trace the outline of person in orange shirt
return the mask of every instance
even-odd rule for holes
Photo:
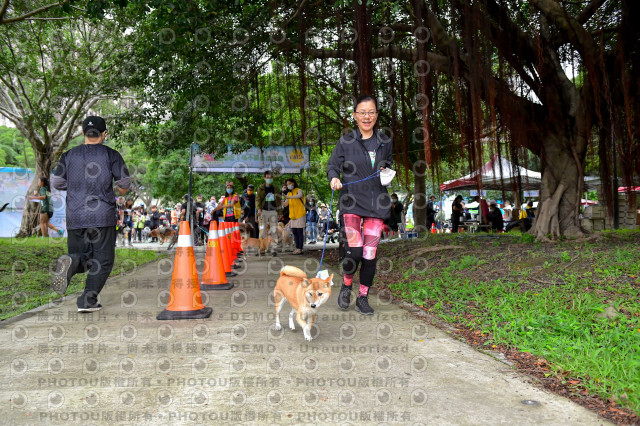
[[[178,221],[180,213],[181,208],[181,204],[177,204],[173,210],[171,212],[171,227],[175,230],[177,230]]]

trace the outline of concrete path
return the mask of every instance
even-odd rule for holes
[[[105,309],[97,313],[80,315],[75,311],[75,296],[1,324],[0,337],[3,343],[0,352],[0,412],[3,424],[170,424],[405,424],[521,424],[588,425],[605,424],[595,414],[570,401],[537,388],[510,367],[455,340],[382,297],[370,297],[377,314],[365,318],[352,309],[343,312],[335,304],[341,278],[336,277],[330,302],[321,308],[311,342],[305,342],[301,330],[292,331],[287,328],[288,305],[280,314],[285,329],[276,332],[270,296],[281,266],[285,263],[305,268],[314,275],[317,261],[290,255],[276,258],[249,258],[247,267],[232,290],[205,293],[205,304],[214,308],[212,317],[206,320],[158,321],[154,318],[167,304],[172,262],[167,260],[145,265],[123,276],[110,279],[100,298]],[[524,405],[523,400],[537,401],[538,405]]]
[[[158,242],[144,242],[140,243],[133,243],[132,247],[126,246],[123,248],[129,248],[143,250],[150,250],[165,253],[175,253],[175,247],[170,250],[167,250],[168,243],[166,242],[162,245]],[[303,246],[304,250],[322,250],[323,246],[323,242],[321,241],[314,244],[306,244]],[[198,246],[194,247],[195,253],[205,253],[206,247],[204,246]],[[329,242],[326,244],[327,249],[338,248],[338,242],[333,243]],[[288,253],[292,252],[293,248],[290,246],[286,248]],[[278,245],[278,251],[280,254],[281,245]],[[394,240],[385,240],[384,242],[396,241]]]

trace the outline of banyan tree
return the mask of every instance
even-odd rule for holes
[[[336,2],[305,1],[270,2],[274,31],[281,33],[273,49],[289,55],[303,75],[310,67],[323,70],[354,68],[345,83],[344,74],[328,72],[312,76],[349,95],[368,91],[387,101],[381,124],[394,133],[398,160],[414,173],[416,205],[425,198],[425,171],[435,177],[443,159],[464,156],[470,169],[478,168],[489,154],[499,153],[517,163],[524,162],[528,151],[541,159],[542,181],[537,219],[532,232],[542,241],[550,236],[578,236],[584,234],[578,221],[586,166],[599,172],[610,217],[615,213],[618,185],[632,186],[640,174],[640,147],[637,134],[640,117],[640,88],[638,81],[640,54],[639,27],[632,19],[640,15],[640,2],[629,0],[558,1],[554,0],[417,0],[390,2],[357,0]],[[416,133],[407,127],[407,109],[412,102],[418,117],[413,117],[423,145],[417,158],[408,155],[408,140]],[[301,86],[301,103],[308,88]],[[417,212],[416,224],[424,217]],[[411,99],[403,92],[413,90]]]

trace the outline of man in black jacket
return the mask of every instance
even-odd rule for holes
[[[241,220],[248,224],[252,225],[251,234],[251,238],[258,238],[258,227],[257,227],[255,214],[256,212],[256,197],[254,191],[254,184],[249,184],[246,189],[243,193],[241,197],[241,209],[242,207]]]
[[[394,233],[398,232],[399,228],[398,224],[402,222],[402,216],[403,206],[398,199],[398,195],[394,193],[391,196],[392,203],[388,225]]]
[[[150,227],[151,230],[157,229],[159,226],[159,220],[161,215],[159,211],[157,210],[157,206],[153,205],[151,205],[151,211],[149,215]],[[153,237],[155,238],[152,238],[152,242],[156,242],[158,241],[157,237]]]
[[[88,271],[84,291],[77,299],[78,312],[86,313],[100,310],[102,306],[98,303],[98,297],[113,267],[115,255],[116,225],[118,221],[114,189],[121,194],[126,193],[130,186],[129,172],[121,155],[115,150],[104,145],[106,137],[106,123],[101,117],[89,116],[83,121],[82,128],[86,143],[75,147],[62,154],[54,173],[52,184],[54,188],[67,191],[66,200],[66,214],[68,255],[61,256],[58,260],[52,281],[52,289],[60,294],[64,294],[70,281],[74,274]]]

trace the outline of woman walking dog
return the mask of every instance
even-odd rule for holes
[[[338,304],[341,309],[349,308],[354,275],[360,265],[360,282],[355,308],[360,313],[370,315],[374,313],[368,302],[368,291],[372,284],[376,269],[376,252],[383,226],[383,220],[389,218],[391,202],[388,192],[377,175],[371,178],[378,171],[392,166],[392,141],[375,127],[378,113],[376,100],[370,95],[362,95],[355,101],[353,117],[357,125],[357,129],[341,137],[334,148],[328,164],[327,176],[333,190],[340,190],[339,208],[343,215],[347,244],[343,267],[343,283],[338,298]],[[344,186],[340,179],[341,174]]]

